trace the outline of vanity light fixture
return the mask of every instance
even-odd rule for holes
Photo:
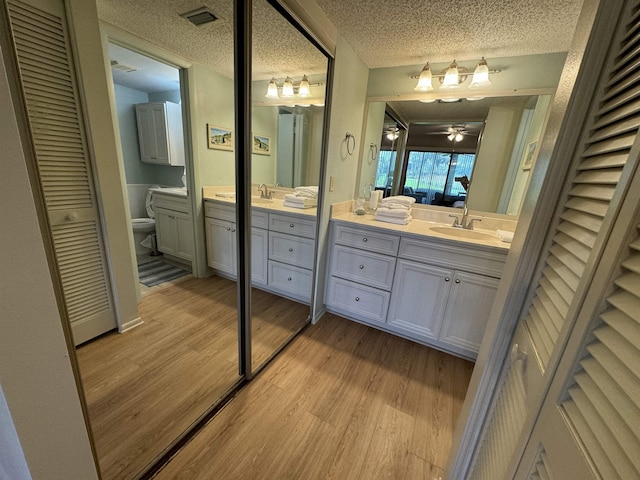
[[[275,77],[270,80],[265,97],[270,99],[289,98],[296,96],[299,97],[306,98],[311,96],[311,87],[319,86],[323,83],[311,83],[309,78],[304,74],[300,82],[294,82],[291,77],[287,76],[281,86],[279,85]],[[283,89],[281,93],[278,92],[279,88]]]
[[[441,88],[449,90],[458,88],[471,74],[469,70],[463,66],[459,66],[455,59],[447,69],[443,70],[440,74],[433,74],[430,67],[429,63],[427,62],[419,75],[412,75],[411,78],[419,80],[414,89],[416,91],[429,91],[434,89],[432,82],[433,77],[439,79],[441,84]],[[492,84],[489,79],[490,74],[501,73],[500,69],[490,70],[486,60],[483,56],[475,68],[470,86],[470,88],[483,88],[488,87]]]
[[[290,77],[286,77],[283,84],[282,89],[282,97],[284,98],[293,97],[294,95],[294,88],[292,79]]]

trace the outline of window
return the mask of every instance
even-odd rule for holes
[[[458,153],[410,151],[408,155],[407,167],[404,187],[404,191],[413,190],[414,194],[419,202],[428,204],[449,205],[455,201],[465,197],[466,191],[460,182],[454,181],[456,177],[466,176],[471,178],[476,154],[466,154]]]
[[[391,187],[396,159],[396,151],[386,150],[381,150],[378,157],[378,165],[376,173],[375,188],[378,189],[384,190]]]

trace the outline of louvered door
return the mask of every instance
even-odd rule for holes
[[[582,307],[607,241],[620,204],[621,194],[628,184],[623,172],[636,162],[635,151],[640,143],[638,132],[640,121],[640,26],[637,8],[628,1],[621,16],[627,27],[617,33],[608,57],[602,61],[604,65],[584,128],[581,142],[577,145],[554,222],[548,233],[548,247],[538,269],[537,281],[532,289],[528,308],[523,311],[514,339],[527,354],[523,384],[524,394],[520,403],[515,402],[506,409],[494,408],[484,430],[482,441],[474,456],[470,478],[511,478],[537,413],[545,398],[546,387],[551,382],[567,339]],[[548,459],[556,459],[559,451],[574,471],[558,466],[554,478],[595,478],[577,443],[564,443],[556,441],[561,437],[567,442],[565,424],[555,419],[549,430],[565,428],[565,432],[549,435],[548,444],[528,447],[546,450]],[[497,430],[499,441],[491,443],[488,433]],[[504,395],[500,390],[493,403],[499,404]],[[529,472],[529,464],[519,478]],[[518,431],[514,438],[514,424]]]
[[[32,0],[31,4],[15,0],[8,0],[7,5],[16,55],[36,157],[39,175],[53,237],[56,261],[62,283],[65,303],[75,342],[79,344],[116,327],[115,313],[113,308],[103,241],[85,133],[70,48],[63,1],[39,2]]]

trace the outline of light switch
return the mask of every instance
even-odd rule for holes
[[[335,183],[335,178],[334,176],[330,176],[329,189],[330,192],[332,192],[334,191]]]

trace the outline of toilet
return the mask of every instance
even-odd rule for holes
[[[152,247],[153,243],[145,242],[148,236],[155,234],[155,217],[153,209],[153,187],[148,190],[146,195],[145,206],[148,217],[144,218],[133,218],[132,221],[135,249],[137,255],[147,255],[152,253]],[[143,245],[143,241],[146,245],[148,243],[149,247]]]

